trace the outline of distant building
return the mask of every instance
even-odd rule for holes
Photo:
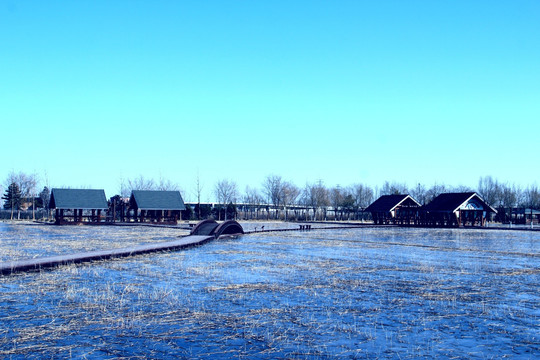
[[[417,220],[420,205],[414,198],[407,194],[400,194],[398,195],[384,195],[380,197],[365,209],[365,212],[370,212],[373,220],[375,224],[415,224]]]
[[[62,224],[95,223],[99,223],[104,219],[108,206],[104,190],[86,189],[52,189],[49,205],[49,209],[55,209],[55,216],[56,224]]]
[[[512,208],[511,211],[511,221],[516,224],[528,224],[526,225],[535,224],[540,224],[540,210],[529,208]]]
[[[181,195],[179,191],[161,191],[139,190],[133,190],[129,202],[128,214],[136,222],[167,223],[176,224],[181,218],[181,211],[186,209]]]
[[[498,213],[495,209],[490,206],[475,192],[466,192],[464,193],[445,193],[438,196],[434,199],[430,203],[423,207],[421,214],[421,224],[425,226],[447,226],[451,227],[468,226],[485,226],[487,217],[492,213]]]

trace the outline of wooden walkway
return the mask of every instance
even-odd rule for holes
[[[4,262],[0,263],[0,274],[7,275],[20,272],[37,271],[42,269],[53,268],[63,265],[74,264],[124,257],[163,251],[170,251],[200,245],[216,238],[213,236],[188,236],[175,240],[161,243],[149,244],[117,249],[101,250],[79,253],[15,261]]]

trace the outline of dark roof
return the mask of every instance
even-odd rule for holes
[[[474,192],[465,192],[463,193],[447,193],[441,194],[434,199],[428,204],[423,208],[427,211],[440,212],[453,212],[455,211],[466,202],[473,198],[481,204],[486,211],[496,212],[497,211],[487,204],[479,195]]]
[[[392,211],[395,207],[399,205],[403,202],[408,198],[412,200],[417,206],[421,205],[408,194],[397,194],[395,195],[384,195],[380,197],[374,202],[365,209],[366,212],[388,212]]]
[[[51,189],[50,208],[63,209],[107,209],[108,206],[104,190],[98,189]]]
[[[133,206],[143,210],[185,210],[184,202],[179,191],[161,191],[139,190],[133,190],[131,195],[130,202]]]

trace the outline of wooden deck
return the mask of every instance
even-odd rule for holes
[[[188,247],[200,245],[216,238],[213,236],[187,236],[177,240],[160,243],[142,245],[125,248],[93,251],[88,252],[31,259],[5,262],[0,263],[0,274],[4,275],[8,275],[19,272],[36,271],[43,269],[52,268],[64,265],[104,260],[114,258],[118,258],[156,252],[176,250]]]

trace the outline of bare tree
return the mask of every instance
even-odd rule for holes
[[[222,204],[225,212],[225,220],[227,220],[227,205],[230,203],[235,203],[238,195],[237,185],[236,182],[229,180],[225,179],[217,182],[214,190],[216,197],[219,203]],[[220,212],[217,219],[220,220]]]
[[[461,185],[450,187],[446,190],[458,193],[461,192],[475,192],[475,190],[469,186],[460,184]]]
[[[500,189],[498,182],[490,176],[479,177],[478,187],[477,191],[484,200],[490,205],[496,207],[497,205]]]
[[[353,184],[350,191],[354,198],[355,206],[361,209],[363,209],[367,207],[373,202],[374,198],[374,193],[373,189],[366,185],[362,184]]]
[[[153,179],[147,179],[141,174],[136,178],[132,179],[128,179],[127,182],[121,179],[120,192],[123,197],[130,197],[132,190],[157,190],[158,187]]]
[[[427,195],[427,191],[426,187],[422,184],[418,183],[416,187],[412,189],[411,188],[410,194],[412,197],[422,205],[426,205]]]
[[[302,201],[306,207],[311,207],[313,210],[313,220],[317,219],[316,215],[319,209],[328,205],[328,192],[321,180],[314,184],[306,184],[306,185],[302,193]]]
[[[180,186],[176,183],[175,183],[168,179],[166,179],[160,176],[159,182],[155,188],[157,189],[155,190],[166,191],[180,191]]]
[[[272,204],[276,209],[275,216],[276,220],[279,212],[277,211],[282,204],[284,187],[284,182],[281,176],[275,175],[268,175],[263,182],[262,186],[263,192],[266,197],[268,204]]]
[[[283,182],[281,176],[273,175],[268,175],[265,179],[263,183],[263,191],[266,196],[269,203],[276,206],[280,206],[282,197],[283,187]]]
[[[516,185],[502,184],[500,186],[500,198],[499,202],[502,207],[510,209],[517,206],[518,202],[518,194],[520,191]]]
[[[337,220],[338,212],[343,202],[344,195],[343,192],[342,188],[338,185],[337,186],[330,189],[329,191],[330,205],[333,207],[334,211],[335,220]]]
[[[7,187],[13,184],[17,185],[21,195],[22,201],[28,203],[30,200],[33,211],[33,217],[35,220],[35,202],[36,192],[38,180],[37,174],[33,173],[29,174],[22,172],[17,172],[11,171],[8,176],[6,180]],[[20,218],[20,207],[18,210],[17,217]]]
[[[244,202],[249,206],[249,210],[251,214],[251,218],[253,219],[253,210],[254,208],[256,212],[255,216],[258,220],[258,213],[260,204],[263,202],[262,198],[259,192],[256,188],[252,188],[248,186],[246,186],[243,203]]]
[[[12,171],[8,176],[7,183],[11,184],[12,183],[16,183],[19,187],[22,196],[27,197],[31,195],[31,194],[35,194],[37,183],[37,174],[28,174],[21,172],[16,173]]]
[[[518,205],[519,199],[519,193],[521,193],[520,189],[514,185],[511,185],[507,183],[498,183],[495,203],[498,204],[498,212],[497,216],[501,221],[505,222],[509,220],[511,221],[512,209]]]
[[[532,209],[540,209],[540,190],[539,190],[537,185],[535,183],[534,185],[527,186],[529,187],[524,191],[524,201],[523,201],[526,206]]]
[[[517,185],[516,188],[516,195],[517,201],[516,206],[521,207],[525,201],[525,188],[524,190],[521,186]]]
[[[383,185],[382,189],[381,187],[380,195],[387,195],[404,194],[408,194],[408,189],[405,183],[401,183],[395,182],[389,183],[387,180]]]
[[[285,182],[283,183],[282,190],[282,194],[281,203],[283,204],[284,208],[284,218],[286,222],[288,219],[288,211],[287,206],[291,205],[295,203],[300,194],[300,190],[297,186],[290,182]]]
[[[201,194],[203,189],[203,185],[201,183],[199,173],[197,170],[197,174],[195,188],[195,192],[197,199],[197,219],[200,220],[201,216]]]
[[[353,187],[341,188],[339,185],[329,190],[330,202],[334,210],[336,220],[342,220],[344,213],[347,213],[347,220],[350,220],[350,214],[356,206],[355,195],[354,196],[355,188]],[[372,190],[360,184],[357,184],[360,190],[361,195],[367,195],[361,193],[367,193],[367,190],[371,191]],[[369,201],[371,201],[371,195]],[[339,214],[339,219],[338,218],[338,212]]]
[[[443,184],[439,184],[435,183],[431,188],[427,190],[426,195],[426,203],[428,203],[432,201],[435,197],[439,196],[439,195],[448,191],[447,187]]]

